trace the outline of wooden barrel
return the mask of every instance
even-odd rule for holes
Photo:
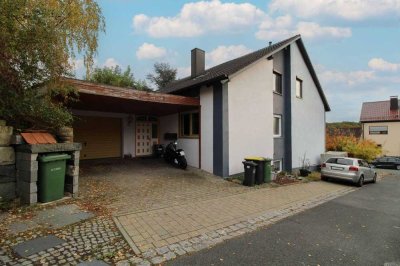
[[[58,130],[57,135],[58,138],[61,143],[72,143],[73,141],[73,128],[71,127],[63,127]]]

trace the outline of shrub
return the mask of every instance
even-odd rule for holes
[[[321,173],[317,172],[312,172],[307,176],[307,180],[308,179],[311,181],[320,181],[321,179]]]
[[[348,152],[349,156],[364,159],[368,161],[371,161],[380,155],[382,151],[381,147],[378,147],[374,141],[370,140],[359,140],[353,136],[329,135],[327,135],[326,142],[326,149],[332,151],[343,151]]]

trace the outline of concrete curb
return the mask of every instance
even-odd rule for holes
[[[117,217],[112,217],[113,220],[119,230],[123,236],[126,241],[132,249],[133,251],[136,255],[140,255],[141,253],[137,246],[134,243],[122,225],[119,221]]]

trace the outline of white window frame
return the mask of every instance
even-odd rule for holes
[[[388,135],[388,126],[386,125],[380,126],[376,126],[376,125],[374,126],[369,126],[368,130],[369,135]],[[382,129],[380,130],[376,130],[378,128]],[[385,129],[386,127],[386,131]],[[374,129],[375,127],[375,130]]]
[[[296,98],[301,99],[303,98],[303,80],[297,77],[296,78]],[[299,88],[298,85],[298,84],[300,84]],[[299,90],[297,89],[300,88]]]
[[[273,71],[273,92],[277,94],[282,95],[283,93],[283,78],[282,74],[274,70]],[[281,88],[281,92],[277,91],[276,82],[276,77],[278,76],[280,77],[281,85],[280,83]]]
[[[272,162],[271,160],[271,165],[274,173],[277,173],[282,172],[282,160],[273,160]],[[273,168],[275,168],[274,166],[276,165],[273,165],[277,162],[279,162],[279,171],[277,171]]]
[[[282,115],[275,115],[274,113],[273,119],[274,117],[273,122],[273,136],[277,138],[282,136]],[[279,134],[275,134],[275,118],[278,118],[279,120],[279,124],[278,128],[279,130]]]

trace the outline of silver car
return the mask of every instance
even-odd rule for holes
[[[375,170],[364,160],[355,158],[343,157],[334,157],[329,159],[321,165],[321,179],[326,180],[330,178],[340,179],[350,181],[360,187],[367,181],[375,183],[376,182],[377,174]]]

